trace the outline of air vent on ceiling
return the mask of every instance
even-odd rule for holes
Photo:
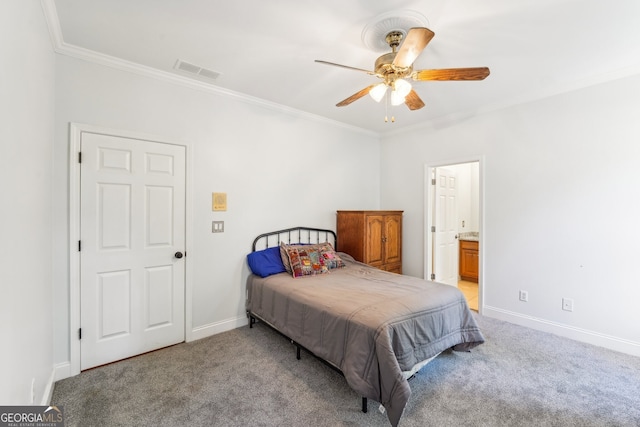
[[[221,74],[221,73],[195,65],[185,61],[179,59],[174,66],[174,69],[193,75],[199,76],[210,80],[214,80],[218,78]]]

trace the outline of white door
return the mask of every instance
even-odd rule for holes
[[[185,147],[181,146],[88,132],[83,132],[81,138],[80,231],[81,369],[86,369],[184,341],[185,321],[184,317],[185,261],[183,254],[185,246]]]
[[[457,200],[457,178],[456,173],[450,170],[438,167],[435,171],[435,213],[434,217],[435,227],[435,251],[434,272],[436,281],[448,284],[457,287],[458,277]]]

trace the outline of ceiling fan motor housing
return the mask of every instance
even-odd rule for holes
[[[409,77],[413,71],[412,66],[405,68],[394,67],[393,62],[397,53],[395,52],[389,52],[391,53],[384,54],[377,58],[374,68],[376,75],[388,82],[396,81],[396,79]]]

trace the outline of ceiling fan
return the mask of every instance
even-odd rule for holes
[[[315,60],[315,62],[365,72],[380,78],[382,82],[368,86],[336,104],[339,107],[346,106],[368,94],[379,103],[388,93],[388,99],[392,105],[399,105],[405,103],[410,110],[418,110],[426,105],[413,89],[408,79],[416,81],[424,81],[483,80],[491,73],[488,67],[413,70],[413,63],[433,37],[434,33],[426,27],[414,27],[407,32],[405,38],[403,31],[393,30],[387,33],[385,39],[392,51],[377,58],[374,67],[374,71],[343,65],[321,60]]]

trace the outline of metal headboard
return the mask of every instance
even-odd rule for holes
[[[257,244],[262,240],[264,244],[259,247],[263,248],[267,248],[271,246],[279,246],[282,241],[287,244],[302,243],[321,243],[328,242],[333,244],[334,248],[337,247],[337,237],[335,232],[331,230],[308,227],[294,227],[291,228],[265,233],[258,236],[254,239],[252,246],[252,252],[256,251]]]

